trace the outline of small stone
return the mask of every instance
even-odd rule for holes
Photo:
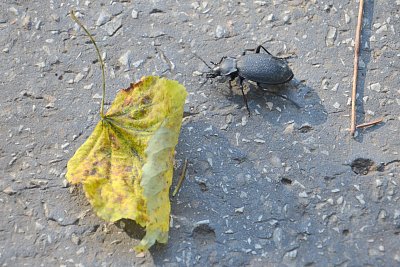
[[[383,32],[386,32],[388,29],[386,24],[385,24],[379,28],[376,32],[376,34],[379,34]]]
[[[308,196],[307,192],[303,191],[304,192],[299,193],[299,197],[303,198],[307,198]]]
[[[31,30],[32,25],[31,18],[31,17],[27,15],[27,16],[24,17],[22,21],[22,25],[24,29],[25,28],[27,30]]]
[[[279,248],[281,247],[282,233],[282,229],[280,228],[276,228],[273,233],[273,240],[276,246]]]
[[[264,144],[266,141],[262,139],[254,139],[254,142]]]
[[[75,245],[79,245],[80,243],[80,239],[74,232],[71,236],[71,242],[75,244]]]
[[[103,9],[100,13],[98,18],[96,22],[96,26],[101,26],[110,21],[111,19],[111,15],[105,11]]]
[[[85,247],[81,247],[81,249],[80,247],[76,253],[77,255],[81,255],[81,254],[85,253]]]
[[[336,92],[338,90],[339,84],[340,83],[336,83],[335,86],[330,90]]]
[[[235,211],[235,213],[243,213],[244,211],[244,207],[239,207],[241,208],[236,208]]]
[[[42,231],[44,228],[44,226],[38,222],[35,222],[35,229],[38,231]]]
[[[344,199],[343,196],[340,196],[336,201],[337,204],[340,205],[342,204]]]
[[[271,111],[272,111],[273,105],[273,103],[271,102],[267,102],[266,104],[267,106],[270,110]]]
[[[287,252],[286,251],[285,257],[286,257],[293,260],[294,259],[297,257],[297,249],[294,249],[294,250]]]
[[[54,102],[49,102],[51,103],[48,103],[45,107],[48,109],[54,108],[55,106]]]
[[[52,20],[56,22],[60,22],[60,16],[57,14],[52,14],[51,16]],[[78,12],[77,11],[76,15],[79,19],[80,18],[83,16]]]
[[[267,16],[267,21],[272,22],[274,19],[274,14],[271,14]]]
[[[222,25],[217,25],[215,32],[215,37],[218,39],[223,38],[227,38],[229,35],[227,29],[221,26]]]
[[[65,144],[61,145],[61,149],[63,149],[67,148],[70,144],[71,143],[63,143]]]
[[[74,79],[74,83],[78,83],[80,81],[84,78],[84,75],[82,73],[78,73],[75,77]]]
[[[288,24],[290,20],[290,16],[289,15],[285,15],[282,19],[284,23],[284,24]]]
[[[327,32],[326,39],[326,44],[328,47],[333,46],[337,36],[337,29],[334,27],[329,27],[328,34]]]
[[[362,194],[357,196],[356,195],[356,199],[361,203],[359,204],[363,205],[365,204],[364,198],[364,195]]]
[[[92,83],[88,85],[86,85],[83,87],[85,90],[89,90],[92,89],[92,88],[94,84]]]
[[[351,19],[351,18],[346,12],[345,15],[345,20],[346,24],[350,23]]]
[[[294,130],[294,123],[290,123],[290,124],[286,126],[285,130],[282,132],[285,134],[292,134]]]
[[[261,6],[265,6],[266,5],[266,1],[254,1],[254,4],[257,4]]]
[[[64,188],[67,188],[69,185],[69,183],[67,179],[63,179],[62,184]]]
[[[131,15],[133,19],[137,19],[138,17],[138,12],[134,9],[132,9]]]
[[[131,50],[129,50],[125,52],[118,60],[121,65],[125,66],[125,71],[131,70],[130,69],[132,57],[132,53]]]
[[[145,60],[143,60],[139,60],[134,62],[133,61],[132,66],[136,68],[140,67],[140,64],[141,66],[144,61]]]
[[[328,79],[324,78],[321,82],[321,89],[324,90],[328,90],[328,87],[329,83]]]
[[[243,116],[241,120],[241,124],[242,126],[246,126],[246,125],[248,121],[248,116]]]
[[[122,19],[120,18],[114,18],[114,19],[110,21],[105,24],[104,28],[109,36],[113,36],[122,26]]]
[[[18,192],[16,191],[10,186],[6,188],[3,190],[3,194],[4,193],[8,195],[12,195]]]
[[[202,72],[198,71],[194,71],[192,74],[192,76],[201,76],[204,74]]]
[[[93,95],[92,98],[95,99],[102,99],[102,95],[101,95],[97,93]]]
[[[381,87],[380,83],[375,83],[370,85],[370,89],[374,91],[379,92],[381,91]]]
[[[20,15],[19,14],[18,10],[14,7],[10,7],[9,10],[9,11],[15,15],[16,16]]]
[[[42,25],[42,21],[40,20],[36,22],[35,27],[36,30],[40,30],[40,29]]]
[[[334,108],[339,109],[340,108],[340,104],[337,102],[335,102],[333,106]]]
[[[48,182],[47,180],[37,179],[32,179],[31,181],[30,179],[30,184],[37,186],[45,186],[49,183]]]
[[[141,253],[136,254],[136,258],[144,258],[145,257],[145,253],[143,252],[139,252]]]

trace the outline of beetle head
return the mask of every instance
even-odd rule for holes
[[[227,76],[235,72],[237,72],[236,61],[236,59],[231,57],[225,57],[227,58],[222,58],[219,64],[215,64],[214,62],[215,67],[212,69],[216,76]]]

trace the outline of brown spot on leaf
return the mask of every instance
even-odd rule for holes
[[[142,80],[136,83],[132,83],[129,85],[131,86],[125,89],[121,89],[124,91],[128,93],[132,90],[133,90],[138,87],[142,85],[141,84],[144,82]]]

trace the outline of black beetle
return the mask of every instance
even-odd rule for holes
[[[250,112],[245,94],[243,88],[243,80],[246,79],[257,83],[258,86],[263,85],[274,85],[283,84],[289,82],[295,76],[285,60],[274,56],[270,53],[261,45],[260,45],[255,49],[255,54],[247,54],[244,52],[242,56],[238,58],[228,57],[222,57],[219,63],[210,62],[215,66],[212,69],[205,61],[200,58],[211,70],[211,72],[205,74],[207,78],[214,78],[218,76],[229,76],[230,78],[229,82],[230,88],[233,80],[238,77],[239,79],[239,85],[248,111]],[[267,53],[260,53],[261,48]],[[245,51],[254,51],[249,49]]]

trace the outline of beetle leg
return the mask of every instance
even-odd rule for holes
[[[239,84],[243,97],[246,107],[246,108],[248,112],[250,117],[250,110],[248,105],[247,98],[244,92],[243,85],[243,80],[245,79],[239,76]]]
[[[209,62],[215,66],[220,65],[221,64],[223,60],[227,58],[227,56],[223,56],[219,62],[217,63],[215,63],[212,61]]]
[[[235,79],[235,77],[231,75],[229,78],[228,85],[229,83],[230,94],[233,95],[233,92],[232,87],[233,89],[232,85],[232,81],[236,80]]]
[[[260,53],[260,50],[261,48],[270,55],[274,57],[266,48],[261,45],[260,45],[256,48],[256,52],[254,53]]]

